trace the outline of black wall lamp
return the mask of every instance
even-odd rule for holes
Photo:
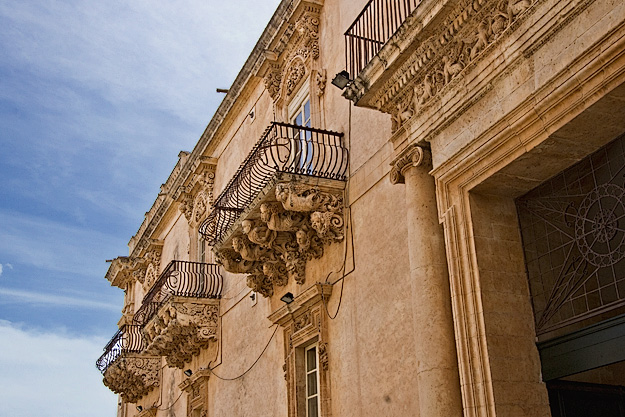
[[[141,412],[143,409],[144,408],[140,405],[137,405],[136,407],[137,411]]]
[[[188,369],[184,371],[184,374],[188,377],[190,377],[193,373],[191,369]]]
[[[289,304],[293,302],[294,301],[294,297],[292,293],[290,292],[288,292],[281,297],[280,300],[287,304]]]
[[[351,82],[350,78],[350,74],[345,70],[344,70],[335,75],[335,76],[331,83],[337,87],[342,90],[346,88],[349,84]]]

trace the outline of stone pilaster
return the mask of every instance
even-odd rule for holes
[[[408,245],[412,287],[414,295],[415,342],[417,354],[417,377],[421,417],[438,416],[462,416],[462,411],[458,365],[454,333],[448,273],[444,243],[443,229],[438,221],[434,179],[429,173],[431,166],[431,154],[428,150],[416,145],[412,145],[394,161],[390,176],[392,184],[404,183],[406,188],[408,239]]]

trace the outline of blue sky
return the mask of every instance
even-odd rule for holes
[[[193,148],[223,97],[214,90],[229,87],[279,2],[275,0],[197,0],[19,1],[0,0],[0,415],[16,417],[43,416],[114,416],[116,397],[101,384],[101,377],[94,365],[108,339],[115,333],[123,298],[122,291],[113,287],[103,278],[108,267],[104,260],[127,254],[127,242],[136,231],[174,165],[179,151]]]

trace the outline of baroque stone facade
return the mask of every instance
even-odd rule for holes
[[[150,372],[138,370],[127,352],[115,361],[115,342],[101,361],[106,385],[121,395],[118,417],[287,415],[291,417],[370,416],[561,417],[582,409],[590,416],[620,416],[625,390],[625,225],[623,173],[625,169],[625,5],[613,0],[384,0],[283,0],[192,152],[183,152],[129,246],[129,254],[113,260],[105,278],[126,292],[119,326],[140,326],[143,344],[133,356],[150,355]],[[336,73],[345,77],[346,87],[340,88]]]

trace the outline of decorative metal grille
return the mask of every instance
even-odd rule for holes
[[[220,299],[223,283],[222,277],[219,273],[217,265],[205,263],[173,260],[169,263],[149,292],[145,295],[141,306],[132,319],[134,323],[141,326],[145,325],[172,296]]]
[[[406,19],[416,8],[421,0],[370,0],[350,27],[345,33],[346,61],[347,69],[354,79],[358,74],[382,48]]]
[[[348,150],[342,146],[342,133],[335,132],[277,122],[273,122],[265,131],[261,138],[251,151],[215,202],[213,210],[201,226],[199,230],[211,246],[219,242],[229,229],[269,182],[279,173],[290,173],[328,179],[345,180],[348,161]]]
[[[625,305],[625,137],[621,137],[548,181],[517,200],[517,205],[536,324],[538,335],[590,318]]]
[[[145,348],[141,334],[140,326],[136,325],[123,325],[104,348],[104,354],[96,361],[96,367],[104,374],[110,365],[124,353],[136,352],[140,352]]]

